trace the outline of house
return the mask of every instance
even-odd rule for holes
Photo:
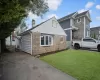
[[[13,31],[11,34],[11,35],[6,38],[6,45],[8,46],[12,45],[15,46],[16,44],[15,39],[16,39]]]
[[[83,38],[91,36],[90,35],[90,24],[91,20],[90,16],[89,11],[86,11],[81,13],[75,12],[59,19],[58,20],[58,21],[63,29],[64,29],[66,34],[67,34],[66,40],[69,41],[75,40],[79,40]]]
[[[27,27],[25,23],[24,18],[16,29],[15,27],[15,29],[11,34],[11,35],[6,38],[6,45],[9,46],[13,46],[17,48],[18,48],[19,42],[19,40],[20,36],[18,36],[19,34],[27,30]]]
[[[54,16],[53,18],[51,18],[39,24],[24,32],[20,34],[21,38],[20,39],[20,49],[23,51],[28,53],[32,55],[36,55],[50,52],[59,51],[57,50],[62,50],[66,49],[66,34],[63,29],[58,22]]]
[[[100,26],[96,27],[94,27],[90,28],[90,33],[91,37],[95,38],[96,39],[100,39]]]

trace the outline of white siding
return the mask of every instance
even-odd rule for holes
[[[31,34],[27,34],[27,35],[22,36],[21,41],[21,50],[23,51],[31,54],[31,49],[32,51],[31,46]]]
[[[10,36],[6,38],[6,45],[10,46]],[[11,44],[14,46],[16,45],[16,42],[15,41],[11,40]],[[12,38],[11,38],[12,39]],[[16,38],[15,38],[16,39]]]
[[[34,32],[38,32],[42,33],[51,34],[64,35],[66,36],[66,34],[58,22],[54,16],[53,18],[52,18],[49,20],[45,22],[36,28],[31,31]],[[53,25],[52,21],[56,21],[55,22]],[[55,24],[55,28],[54,26]]]

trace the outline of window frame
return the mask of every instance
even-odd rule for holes
[[[83,39],[84,42],[97,42],[93,39]],[[88,40],[89,41],[84,41],[84,40]]]
[[[52,46],[53,44],[53,36],[51,35],[41,35],[40,38],[40,46]],[[44,45],[41,45],[41,37],[44,37]],[[46,37],[48,37],[48,44],[46,44]],[[49,41],[50,40],[51,37],[51,45]]]
[[[81,21],[81,19],[82,18],[78,18],[77,20],[77,23],[80,23]],[[80,19],[80,20],[79,22],[78,20]]]
[[[57,22],[54,20],[52,20],[52,27],[57,28]]]

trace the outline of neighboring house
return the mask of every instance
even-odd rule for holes
[[[58,19],[58,21],[63,29],[64,29],[67,35],[66,40],[68,41],[77,40],[81,40],[81,39],[86,37],[90,37],[90,24],[91,20],[90,16],[89,11],[86,11],[81,13],[75,12],[66,16],[62,18]]]
[[[96,39],[100,39],[100,26],[96,27],[90,28],[90,33],[91,37]]]
[[[26,31],[19,35],[21,36],[20,41],[20,49],[23,51],[28,53],[32,55],[36,55],[45,53],[57,51],[66,49],[66,34],[63,29],[58,22],[54,16],[53,18],[46,20],[48,21],[43,22],[38,25],[37,25],[30,29]]]
[[[6,38],[6,45],[10,46],[11,45],[15,46],[16,45],[15,40],[16,39],[14,33],[14,31],[10,36]]]
[[[16,46],[16,48],[17,48],[19,44],[18,40],[19,42],[19,36],[17,36],[27,30],[27,27],[24,20],[23,21],[22,19],[21,24],[18,24],[20,25],[16,28],[15,29],[11,34],[11,35],[6,38],[6,45],[9,46]]]

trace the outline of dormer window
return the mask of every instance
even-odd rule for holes
[[[78,20],[77,18],[77,23],[81,22],[81,18],[79,18]]]

